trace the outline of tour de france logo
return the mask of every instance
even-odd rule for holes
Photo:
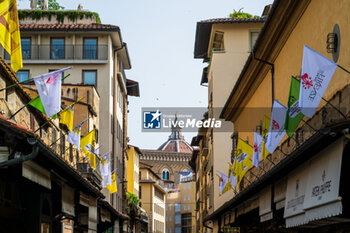
[[[143,114],[143,128],[146,129],[160,129],[161,127],[161,117],[162,113],[158,110],[156,111],[144,111]]]

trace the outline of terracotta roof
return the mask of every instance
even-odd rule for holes
[[[34,137],[35,135],[33,131],[25,126],[17,123],[11,120],[4,116],[0,115],[0,125],[1,123],[2,127],[6,127],[14,131],[20,132],[26,136],[32,136]]]
[[[216,23],[262,23],[266,20],[264,18],[258,17],[256,18],[216,18],[199,21],[198,23],[211,23],[209,24]]]
[[[141,150],[144,156],[145,155],[146,155],[150,153],[161,154],[177,155],[182,154],[180,155],[190,156],[192,155],[192,151],[190,152],[184,152],[168,151],[152,149],[141,149]]]
[[[23,31],[51,31],[49,30],[56,31],[68,31],[66,30],[73,31],[119,31],[119,27],[114,25],[104,24],[97,24],[93,23],[95,24],[21,24],[20,26],[20,30]]]

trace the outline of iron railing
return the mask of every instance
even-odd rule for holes
[[[26,46],[22,47],[22,56],[23,60],[108,60],[108,45],[99,45],[95,46],[81,45],[32,45],[30,46]],[[5,60],[9,60],[10,56],[5,50]]]

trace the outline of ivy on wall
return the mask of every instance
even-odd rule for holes
[[[101,21],[99,15],[95,12],[84,11],[74,10],[63,11],[59,10],[18,10],[18,15],[20,20],[22,19],[29,18],[29,17],[36,20],[39,20],[46,17],[51,21],[52,16],[56,16],[57,18],[57,23],[63,23],[64,21],[65,16],[67,16],[69,20],[73,21],[73,22],[77,20],[78,19],[90,18],[90,19],[94,18],[96,19],[96,23],[101,24]]]

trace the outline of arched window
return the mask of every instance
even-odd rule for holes
[[[170,173],[168,169],[166,168],[164,168],[162,172],[162,179],[165,180],[169,180],[170,178]]]

